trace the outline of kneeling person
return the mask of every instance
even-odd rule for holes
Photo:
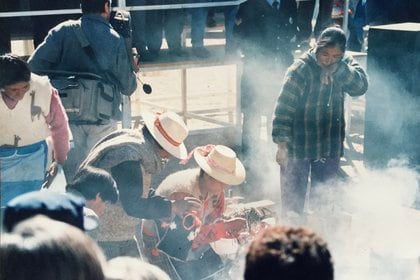
[[[202,211],[190,211],[172,217],[171,221],[157,220],[149,220],[144,223],[143,232],[144,251],[150,262],[161,267],[174,279],[200,279],[214,273],[222,264],[220,257],[212,250],[209,244],[222,238],[236,238],[246,226],[246,221],[242,218],[234,218],[230,220],[222,220],[222,215],[225,209],[224,191],[228,185],[239,185],[245,180],[245,170],[242,164],[237,158],[235,152],[226,146],[218,145],[208,145],[196,148],[193,154],[199,168],[180,171],[167,177],[159,186],[156,193],[172,200],[178,200],[184,197],[194,197],[200,200],[202,204]]]

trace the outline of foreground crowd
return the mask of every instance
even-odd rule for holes
[[[244,112],[244,149],[240,157],[226,145],[209,143],[205,146],[193,147],[189,153],[184,143],[189,132],[182,118],[174,112],[144,112],[141,129],[115,129],[120,115],[121,94],[131,95],[136,88],[135,67],[124,40],[109,24],[110,2],[101,0],[82,0],[82,20],[64,22],[52,30],[27,62],[12,54],[0,55],[0,120],[2,131],[0,138],[1,203],[3,215],[0,258],[1,264],[0,279],[161,279],[212,279],[224,277],[228,279],[279,279],[333,279],[332,258],[323,240],[307,228],[270,224],[258,209],[232,210],[225,194],[229,186],[242,185],[246,179],[260,177],[255,167],[263,162],[263,157],[253,143],[255,121],[246,118],[253,112],[250,103],[264,109],[258,116],[274,111],[272,126],[272,140],[278,146],[277,161],[280,166],[282,208],[279,223],[285,222],[290,215],[302,216],[308,182],[317,189],[326,183],[334,184],[343,152],[344,130],[344,95],[359,96],[366,92],[368,85],[366,72],[346,53],[346,36],[340,28],[330,27],[322,31],[315,46],[295,61],[288,55],[278,57],[279,64],[289,66],[282,85],[270,84],[277,90],[261,88],[266,93],[280,92],[275,108],[268,108],[273,103],[255,102],[255,87],[243,79],[243,90],[248,93],[242,101],[250,111]],[[171,174],[155,189],[151,189],[151,176],[159,174],[172,157],[192,167]],[[67,181],[64,195],[48,190],[59,165],[64,165]],[[256,66],[257,60],[249,53],[244,69],[250,73]],[[265,65],[279,77],[285,72],[274,63]],[[274,19],[278,10],[275,6],[267,15]],[[241,11],[252,12],[249,2]],[[79,73],[79,80],[74,80],[75,73]],[[70,149],[71,138],[75,146]]]
[[[83,200],[76,196],[44,191],[25,194],[11,201],[5,210],[3,227],[5,231],[1,235],[0,260],[2,264],[0,271],[0,278],[21,280],[30,278],[35,280],[58,279],[102,280],[100,279],[136,280],[140,279],[155,280],[178,279],[175,273],[170,275],[164,271],[159,263],[151,264],[139,258],[127,256],[120,256],[107,260],[97,243],[83,230],[92,229],[96,221],[83,211]],[[332,257],[324,241],[312,231],[305,228],[276,225],[261,229],[249,246],[247,250],[241,253],[241,259],[245,257],[244,279],[321,279],[332,280],[334,273]],[[232,271],[239,266],[239,259],[237,264],[231,267],[230,273],[219,273],[200,278],[195,274],[185,274],[182,279],[212,279],[216,277],[224,279],[239,279],[243,275],[232,275]],[[199,265],[206,265],[196,260],[190,262]]]

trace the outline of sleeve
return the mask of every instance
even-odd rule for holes
[[[119,198],[126,213],[131,216],[139,218],[150,219],[158,219],[168,217],[170,217],[172,204],[169,200],[163,197],[156,195],[149,196],[148,198],[142,198],[143,187],[142,172],[140,166],[140,161],[126,161],[110,169],[111,173],[117,184],[119,192]]]
[[[301,75],[298,74],[298,70],[294,64],[288,70],[285,77],[282,88],[275,107],[273,122],[272,135],[273,143],[290,142],[292,137],[292,128],[295,114],[300,98],[303,94],[305,82]]]
[[[61,28],[59,27],[55,27],[50,31],[44,40],[37,48],[28,60],[28,63],[32,72],[41,75],[47,71],[53,69],[55,65],[59,62],[61,53],[61,47],[59,47],[63,45],[61,41],[63,34],[57,31]]]
[[[65,162],[68,152],[70,148],[69,143],[70,133],[70,129],[68,123],[68,119],[64,108],[61,102],[58,94],[56,90],[52,89],[51,101],[50,106],[50,112],[46,117],[46,121],[49,127],[53,144],[53,156],[56,161],[61,164]]]
[[[358,96],[362,95],[367,92],[368,86],[368,78],[366,73],[362,67],[350,56],[345,56],[341,62],[334,75],[334,79],[338,81],[342,84],[343,91],[348,93],[351,96]]]
[[[126,47],[123,38],[120,38],[120,43],[118,47],[118,52],[117,56],[116,67],[111,70],[113,74],[117,79],[119,84],[119,89],[123,95],[129,96],[134,93],[137,87],[136,77],[132,67],[132,65],[129,59]]]

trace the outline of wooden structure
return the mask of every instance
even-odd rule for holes
[[[205,46],[211,53],[210,58],[197,58],[191,52],[191,48],[184,48],[189,55],[186,59],[169,55],[167,48],[162,50],[157,61],[141,63],[140,79],[146,83],[147,77],[159,76],[161,71],[176,71],[180,74],[176,78],[177,82],[171,81],[170,84],[180,88],[173,88],[173,92],[168,92],[167,86],[164,93],[154,89],[159,88],[158,84],[150,83],[154,91],[149,95],[141,94],[137,101],[133,98],[130,113],[125,115],[130,115],[135,127],[141,119],[141,111],[146,110],[164,111],[169,110],[176,112],[182,116],[190,130],[190,135],[206,135],[202,141],[209,141],[208,135],[222,137],[227,145],[237,146],[240,138],[241,127],[240,94],[241,60],[239,56],[225,54],[224,45]],[[197,81],[201,67],[205,73],[212,72],[212,75],[222,75],[225,89],[221,90],[220,79],[216,82],[219,85],[214,85],[209,81]],[[214,87],[214,91],[209,90],[193,94],[194,87],[198,86],[210,88]],[[204,68],[214,68],[214,72],[205,70]],[[141,92],[141,83],[139,87]]]

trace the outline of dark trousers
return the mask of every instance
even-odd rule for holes
[[[6,19],[0,19],[0,55],[11,52],[11,38],[10,29],[8,23]]]
[[[332,15],[333,4],[333,0],[320,0],[319,7],[319,11],[315,26],[314,31],[315,36],[318,37],[322,31],[324,29],[332,25],[333,24]]]
[[[11,52],[11,37],[10,22],[10,18],[0,18],[0,55]],[[9,1],[0,1],[0,10],[1,12],[5,12],[9,11]]]
[[[360,0],[357,5],[356,8],[354,17],[349,17],[348,27],[349,31],[348,46],[348,50],[355,51],[359,52],[362,51],[362,47],[364,38],[364,34],[363,27],[367,24],[366,13],[366,4],[363,4],[363,1]]]
[[[147,50],[156,53],[160,50],[162,42],[162,38],[163,10],[151,10],[149,11],[135,11],[131,12],[132,24],[133,45],[137,50],[140,55],[144,55]],[[163,0],[137,0],[127,3],[133,5],[158,5],[163,4]]]
[[[181,48],[182,33],[183,31],[185,19],[185,11],[182,9],[169,9],[166,10],[135,11],[131,13],[132,18],[133,40],[133,45],[137,50],[140,55],[144,54],[147,50],[153,53],[158,53],[161,47],[163,38],[163,32],[164,30],[169,49],[177,49]],[[174,0],[137,0],[132,4],[141,5],[152,5],[175,4],[179,3]]]
[[[315,160],[289,160],[288,164],[286,168],[280,167],[282,215],[284,215],[289,211],[293,211],[299,214],[303,214],[303,212],[308,185],[309,173],[310,175],[311,188],[315,188],[319,185],[324,183],[331,182],[336,180],[340,162],[340,158],[325,158],[327,159]]]
[[[312,21],[315,4],[316,0],[310,0],[306,1],[298,1],[298,10],[297,21],[299,29],[298,42],[308,39],[312,33]],[[318,37],[321,31],[332,24],[332,17],[331,17],[333,5],[333,0],[320,0],[319,5],[319,11],[314,29],[315,37]]]
[[[297,37],[297,42],[300,42],[309,39],[312,33],[312,21],[315,3],[315,0],[311,0],[307,1],[300,1],[298,2],[297,11],[297,23],[299,30]]]
[[[182,34],[186,17],[186,13],[184,9],[170,9],[165,11],[164,26],[165,36],[168,46],[169,50],[176,50],[182,48]],[[167,0],[166,3],[171,5],[171,3],[176,4],[176,0]]]

